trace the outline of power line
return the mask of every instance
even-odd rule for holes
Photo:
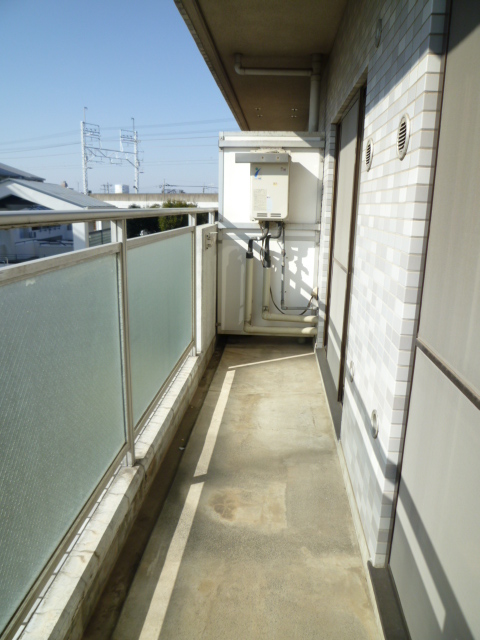
[[[78,156],[78,151],[76,152],[71,152],[56,154],[46,154],[30,156],[17,157],[13,160],[28,159],[46,158],[53,157],[61,157],[65,156],[72,155]]]
[[[170,132],[166,133],[161,137],[151,137],[154,136],[158,136],[158,133],[150,134],[144,134],[141,138],[142,142],[148,142],[154,140],[172,141],[178,139],[189,139],[218,138],[218,130],[204,131],[206,130],[201,130],[197,131],[177,132]],[[116,141],[117,137],[106,137],[101,139],[105,141]],[[197,134],[209,134],[207,135],[196,135]],[[189,135],[194,133],[195,135]]]
[[[26,159],[34,159],[43,158],[71,156],[73,155],[78,156],[78,152],[64,152],[66,153],[50,154],[44,154],[28,156],[18,156],[11,159],[14,161]],[[193,144],[188,145],[184,144],[180,145],[162,145],[160,149],[174,148],[185,149],[198,148],[213,147],[217,147],[217,143],[211,143],[209,144],[201,144],[197,145]],[[9,159],[8,155],[3,158]]]
[[[5,149],[7,150],[2,149],[1,152],[3,154],[11,153],[26,152],[38,150],[42,150],[58,148],[68,146],[75,146],[81,143],[79,142],[70,142],[68,143],[63,143],[54,145],[50,145],[37,147],[33,147],[17,149]]]
[[[160,135],[165,136],[179,136],[203,134],[214,134],[218,137],[218,129],[198,129],[200,130],[177,131],[146,133],[142,134],[142,140],[149,139],[156,136]]]
[[[76,146],[82,143],[80,142],[72,142],[68,143],[63,143],[59,144],[36,147],[25,148],[17,149],[11,149],[1,150],[1,153],[5,155],[13,153],[30,152],[30,151],[43,150],[54,149],[62,147],[71,146]],[[190,136],[184,137],[166,138],[162,138],[150,139],[144,141],[146,142],[155,141],[159,141],[163,140],[165,141],[184,140],[207,139],[212,139],[218,136]]]
[[[172,126],[185,126],[203,124],[210,124],[234,121],[233,117],[228,118],[207,120],[192,121],[169,123],[164,123],[145,125],[140,125],[137,129],[158,128],[166,128]],[[49,139],[68,135],[77,134],[76,129],[62,132],[33,137],[15,140],[1,141],[0,145],[15,144],[26,142]],[[129,127],[110,126],[108,127],[103,127],[104,130],[114,130]]]
[[[35,156],[18,156],[12,159],[14,163],[18,160],[37,160],[40,158],[62,158],[66,156],[78,156],[78,151],[72,151],[74,152],[62,153],[55,153],[43,154]],[[163,145],[159,147],[152,147],[155,149],[203,149],[206,147],[217,147],[217,144],[169,144]],[[77,166],[75,165],[68,165],[71,166]],[[5,158],[8,159],[8,156]]]
[[[217,164],[219,160],[206,159],[208,160],[196,159],[167,159],[158,161],[144,162],[143,165],[153,166],[163,164],[179,165],[186,164]],[[78,163],[77,164],[39,165],[29,164],[29,169],[34,169],[38,168],[42,169],[65,168],[78,168]],[[116,165],[107,165],[109,164],[103,166],[103,170],[107,170]]]
[[[76,130],[71,130],[59,133],[40,136],[18,140],[2,141],[0,145],[11,144],[15,144],[25,142],[29,142],[33,141],[53,138],[58,137],[63,137],[67,135],[71,135],[77,133]]]
[[[228,118],[207,120],[191,121],[168,123],[152,124],[146,125],[142,125],[138,127],[139,129],[152,128],[162,128],[172,126],[186,126],[195,124],[211,124],[215,123],[235,121],[233,117]],[[120,128],[122,127],[104,127],[104,130],[111,130]]]

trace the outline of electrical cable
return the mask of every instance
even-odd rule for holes
[[[283,315],[287,315],[289,314],[285,314],[285,312],[280,309],[275,302],[275,301],[273,297],[272,289],[270,287],[270,293],[271,299],[276,309]]]
[[[310,298],[306,308],[305,308],[303,312],[298,315],[303,316],[310,307],[311,301],[312,301],[314,297],[313,294]]]
[[[233,117],[226,118],[194,121],[169,123],[164,123],[144,125],[139,125],[136,129],[153,128],[165,128],[173,126],[184,126],[206,124],[212,124],[224,122],[235,122]],[[1,146],[20,143],[59,137],[75,134],[79,131],[76,130],[71,130],[62,132],[40,136],[14,140],[0,141]],[[102,127],[102,130],[111,130],[122,129],[127,131],[130,130],[131,125],[123,127],[115,126]],[[154,134],[145,134],[148,135],[156,135]],[[168,135],[168,131],[164,133]]]
[[[137,129],[152,128],[160,128],[172,126],[183,126],[203,124],[211,124],[223,122],[233,122],[236,120],[231,117],[227,118],[207,120],[191,121],[184,122],[164,123],[158,124],[138,125]],[[124,127],[102,127],[102,129],[107,130],[112,130],[120,128],[126,130],[130,130],[131,124]]]
[[[76,146],[81,144],[81,141],[70,142],[30,147],[23,147],[19,149],[1,149],[1,154],[6,154],[22,152],[27,152],[39,150],[52,149],[68,146]],[[214,135],[198,136],[199,135],[185,136],[171,133],[172,137],[149,138],[144,140],[140,140],[139,142],[168,141],[186,140],[207,139],[218,139],[218,134]],[[102,138],[102,142],[117,140],[117,138]],[[178,132],[181,133],[191,133],[189,132]],[[121,153],[120,148],[117,152]],[[1,145],[6,143],[0,143]],[[213,142],[212,145],[207,146],[213,146]]]
[[[270,293],[271,299],[276,309],[283,315],[290,316],[288,315],[303,316],[310,308],[310,304],[314,296],[311,296],[307,306],[304,310],[304,311],[299,314],[288,314],[286,313],[278,307],[275,301],[273,295],[271,287],[270,289]]]

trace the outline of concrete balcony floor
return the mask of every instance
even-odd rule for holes
[[[311,343],[299,345],[298,341],[239,338],[228,341],[210,386],[166,501],[156,522],[113,631],[99,628],[84,637],[112,637],[116,640],[269,639],[359,639],[380,637],[368,592],[368,588],[334,440],[334,433]]]

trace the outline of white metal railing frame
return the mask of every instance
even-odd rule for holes
[[[158,391],[133,428],[134,438],[138,435],[144,426],[154,408],[175,376],[185,358],[189,353],[194,354],[196,315],[196,300],[195,293],[196,271],[196,257],[195,228],[194,224],[190,226],[134,238],[128,239],[126,245],[126,251],[142,247],[151,244],[164,242],[173,237],[187,234],[191,234],[192,250],[192,271],[191,275],[192,279],[192,330],[191,339],[172,371]]]
[[[1,640],[9,640],[13,638],[59,562],[71,544],[80,527],[123,462],[130,466],[135,465],[135,439],[141,431],[152,411],[189,354],[195,355],[196,309],[196,253],[195,230],[198,214],[208,214],[208,224],[214,224],[218,208],[126,209],[102,208],[74,211],[49,211],[33,213],[29,211],[0,212],[0,230],[22,227],[91,222],[89,221],[112,221],[112,239],[111,243],[0,268],[0,289],[4,285],[93,260],[108,255],[117,255],[120,263],[119,287],[122,345],[122,362],[124,370],[124,399],[126,422],[126,441],[52,555],[6,627],[0,634]],[[190,233],[192,238],[192,339],[168,377],[135,426],[133,415],[128,298],[128,278],[127,274],[128,250],[153,243],[161,243],[171,237]],[[127,240],[127,219],[174,216],[188,215],[188,226]]]

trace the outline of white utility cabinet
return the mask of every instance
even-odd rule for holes
[[[249,239],[261,233],[260,223],[268,222],[274,232],[279,221],[285,226],[285,246],[282,238],[270,242],[272,262],[272,294],[276,304],[280,307],[282,295],[282,261],[284,260],[283,294],[285,307],[305,308],[317,283],[321,199],[324,153],[324,135],[317,133],[273,132],[236,132],[220,134],[219,183],[218,303],[217,316],[219,333],[243,334],[245,283],[245,256]],[[287,324],[266,322],[261,317],[262,268],[258,244],[254,242],[253,324],[261,326],[292,326]],[[286,314],[299,312],[285,309]]]

